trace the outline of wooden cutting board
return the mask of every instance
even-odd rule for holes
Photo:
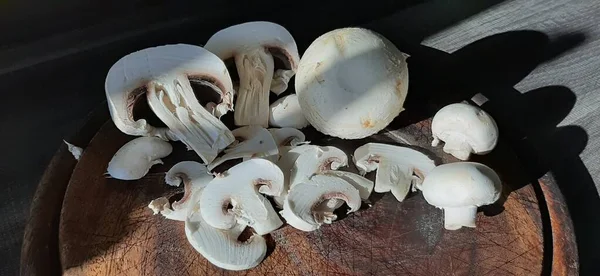
[[[561,196],[551,177],[547,176],[533,183],[523,176],[519,162],[502,142],[492,154],[474,160],[488,165],[498,172],[504,183],[505,195],[498,205],[481,209],[477,219],[477,229],[443,230],[443,211],[429,206],[418,192],[401,203],[389,194],[373,194],[370,199],[372,206],[364,205],[362,209],[316,231],[308,233],[285,226],[267,236],[269,251],[264,261],[256,268],[241,272],[228,272],[213,266],[191,247],[185,238],[183,222],[166,220],[146,207],[149,201],[161,196],[174,194],[181,191],[164,184],[164,172],[181,160],[200,160],[178,143],[173,143],[175,152],[164,160],[165,164],[153,167],[147,176],[137,181],[123,181],[104,177],[107,164],[118,148],[133,138],[120,133],[109,120],[96,132],[69,177],[57,178],[50,166],[41,185],[66,186],[57,229],[58,243],[52,235],[44,238],[35,234],[45,229],[40,223],[48,223],[50,216],[34,216],[27,228],[32,241],[24,244],[22,260],[27,275],[44,275],[51,268],[58,268],[66,275],[209,275],[220,274],[269,275],[538,275],[577,275],[576,249],[570,220]],[[430,148],[429,119],[406,127],[385,131],[367,140],[346,141],[321,136],[313,130],[307,131],[307,139],[318,145],[335,145],[351,154],[355,148],[369,141],[410,144],[435,157],[438,163],[456,162],[438,148]],[[60,256],[60,264],[40,260],[56,258]],[[51,250],[38,250],[48,245]],[[55,172],[65,174],[64,168]]]

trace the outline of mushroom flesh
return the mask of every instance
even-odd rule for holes
[[[112,178],[123,180],[134,180],[139,179],[146,175],[152,166],[156,164],[163,164],[161,158],[168,156],[172,151],[172,146],[167,142],[156,137],[139,137],[128,142],[119,149],[112,158],[108,165],[107,172]]]
[[[277,157],[278,153],[278,147],[270,132],[263,127],[254,125],[255,126],[246,126],[238,128],[232,131],[232,134],[237,138],[238,143],[224,151],[224,155],[215,159],[208,167],[211,171],[225,161],[241,158],[260,158],[273,156]]]
[[[451,230],[459,229],[464,226],[467,227],[475,227],[477,207],[492,204],[498,200],[501,194],[502,188],[502,184],[497,174],[490,168],[480,163],[468,162],[459,162],[441,165],[432,170],[419,188],[423,193],[425,200],[430,204],[444,210],[444,225],[446,229]]]
[[[305,141],[305,136],[300,130],[293,128],[271,128],[268,129],[276,143],[278,147],[279,157],[283,155],[293,148],[303,144],[307,144],[310,142]],[[278,157],[276,161],[279,159]]]
[[[347,166],[348,159],[346,154],[341,150],[332,146],[325,146],[323,147],[316,147],[303,152],[298,156],[290,172],[290,180],[289,184],[291,189],[297,183],[304,182],[309,179],[314,175],[323,173],[327,171],[339,169],[341,167]]]
[[[83,153],[83,149],[80,147],[78,147],[64,140],[63,141],[67,146],[68,150],[73,156],[78,161]]]
[[[318,151],[319,147],[315,145],[300,145],[300,146],[293,148],[286,152],[282,154],[280,159],[277,162],[277,164],[282,171],[284,176],[284,186],[283,191],[281,196],[276,196],[273,198],[276,204],[279,208],[283,208],[284,199],[288,192],[290,185],[290,180],[291,172],[293,168],[298,157],[305,152],[312,151]]]
[[[304,116],[300,107],[296,93],[290,95],[286,96],[279,99],[272,104],[271,104],[270,108],[269,125],[276,127],[287,127],[299,129],[303,128],[309,125],[309,123]]]
[[[446,106],[439,110],[433,118],[431,127],[433,136],[432,146],[437,146],[442,140],[445,144],[443,150],[461,160],[468,160],[472,153],[481,155],[486,154],[493,150],[497,143],[498,139],[498,128],[494,120],[489,114],[478,107],[464,103],[454,103]]]

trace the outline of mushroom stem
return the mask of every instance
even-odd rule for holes
[[[444,225],[445,229],[452,230],[456,230],[462,227],[469,227],[473,228],[476,227],[476,220],[477,206],[469,206],[467,207],[447,207],[443,208],[444,212]]]
[[[266,48],[262,47],[235,56],[235,61],[240,79],[240,84],[237,101],[235,104],[234,119],[235,124],[239,126],[250,125],[259,125],[264,127],[268,127],[269,115],[269,93],[274,71],[274,62],[273,58]]]
[[[169,130],[165,133],[166,137],[175,136],[200,156],[205,163],[209,163],[214,160],[220,150],[226,147],[234,141],[234,137],[224,124],[202,107],[196,99],[189,81],[185,75],[174,74],[166,74],[147,84],[147,99],[150,107],[164,123],[168,126]]]

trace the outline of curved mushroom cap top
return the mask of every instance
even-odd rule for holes
[[[110,68],[105,81],[105,90],[111,116],[116,126],[123,132],[130,135],[147,135],[152,129],[144,119],[134,120],[133,115],[133,107],[137,98],[145,92],[145,86],[149,83],[155,81],[160,82],[161,78],[168,76],[184,75],[190,78],[202,80],[219,89],[224,102],[232,107],[233,93],[233,85],[227,69],[222,60],[207,50],[198,46],[183,44],[174,44],[148,48],[129,54],[120,59]]]
[[[403,109],[403,104],[408,91],[408,69],[406,61],[406,55],[399,51],[390,41],[378,34],[369,30],[360,28],[344,28],[329,32],[316,39],[308,48],[303,55],[296,75],[295,86],[301,108],[307,120],[322,133],[346,139],[355,139],[367,137],[385,128]]]
[[[445,106],[436,113],[432,121],[432,133],[441,140],[447,142],[448,139],[462,139],[469,144],[475,153],[486,153],[490,151],[496,146],[498,139],[498,128],[495,121],[489,114],[478,107],[469,104],[461,103],[456,103]]]
[[[480,163],[468,162],[459,162],[441,165],[432,170],[426,178],[420,188],[426,201],[430,204],[440,208],[453,207],[481,206],[491,204],[498,200],[502,190],[502,185],[499,176],[490,168]]]
[[[264,47],[273,50],[273,54],[284,60],[292,71],[296,71],[300,58],[296,43],[291,34],[282,26],[275,23],[262,21],[255,22],[249,22],[232,26],[219,31],[210,38],[204,46],[208,50],[212,52],[224,60],[234,57],[238,53],[257,48]]]

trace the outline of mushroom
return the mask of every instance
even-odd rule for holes
[[[203,189],[213,178],[213,177],[208,171],[205,165],[192,161],[183,161],[175,165],[166,173],[165,182],[169,185],[179,187],[183,182],[184,186],[184,195],[180,200],[170,204],[168,199],[165,197],[158,198],[150,202],[149,206],[154,212],[154,214],[160,213],[168,219],[181,221],[185,221],[191,207],[194,203],[191,199],[193,194]]]
[[[230,229],[237,223],[246,224],[254,229],[257,234],[264,235],[280,227],[282,223],[269,201],[259,193],[272,196],[280,196],[283,189],[283,173],[274,163],[263,159],[251,159],[234,166],[220,177],[216,177],[204,190],[200,199],[203,219],[211,226],[220,229]],[[229,204],[232,208],[228,209]]]
[[[459,162],[441,165],[432,170],[419,188],[423,193],[425,200],[430,204],[436,207],[444,209],[444,227],[449,230],[455,230],[464,227],[475,227],[477,207],[492,204],[498,200],[501,194],[502,188],[502,184],[497,174],[490,168],[480,163],[468,162]]]
[[[271,104],[270,108],[269,125],[277,127],[289,127],[299,129],[303,128],[309,125],[309,123],[304,116],[298,102],[298,98],[296,94],[292,94],[287,96],[286,96],[279,99],[272,104]]]
[[[369,136],[383,129],[403,110],[403,106],[408,90],[408,69],[406,61],[407,55],[399,51],[389,40],[370,30],[359,28],[344,28],[331,31],[317,38],[304,53],[300,62],[295,81],[295,88],[303,114],[313,127],[325,134],[345,139],[357,139]]]
[[[210,38],[204,47],[224,60],[234,58],[240,81],[234,114],[234,121],[237,126],[252,125],[268,126],[269,118],[269,90],[273,87],[276,92],[281,92],[287,88],[287,83],[298,67],[299,56],[296,44],[290,33],[283,27],[277,24],[269,22],[249,22],[243,24],[235,25],[219,31]],[[274,56],[280,58],[287,67],[285,71],[279,71],[274,76]]]
[[[232,133],[239,142],[233,146],[224,150],[225,154],[223,156],[219,157],[209,164],[208,169],[212,171],[215,168],[226,161],[241,158],[269,157],[273,156],[277,157],[278,153],[278,147],[270,132],[263,127],[254,125],[255,126],[247,126],[238,128],[232,131]]]
[[[338,177],[346,181],[359,191],[359,194],[362,201],[367,200],[372,192],[374,187],[374,182],[360,175],[351,172],[335,170],[325,171],[323,175],[326,175]]]
[[[281,157],[277,162],[277,164],[282,171],[284,176],[284,186],[283,191],[281,196],[277,196],[273,197],[276,204],[279,208],[283,207],[284,200],[288,192],[290,185],[290,177],[292,169],[297,159],[302,153],[310,151],[318,151],[319,147],[315,145],[300,145],[300,146],[293,148],[286,152],[282,153]]]
[[[348,213],[356,211],[360,208],[361,202],[359,191],[346,181],[339,177],[326,175],[314,175],[310,180],[294,185],[289,192],[285,200],[283,209],[280,213],[287,223],[293,227],[303,231],[313,231],[317,229],[324,223],[331,224],[337,217],[329,206],[327,208],[327,202],[333,199],[345,201],[350,208]]]
[[[291,189],[297,183],[304,182],[316,174],[320,174],[332,170],[336,170],[341,167],[347,166],[348,159],[346,154],[341,150],[332,146],[325,146],[323,147],[316,147],[303,152],[298,156],[291,170],[289,184]]]
[[[83,149],[80,147],[78,147],[70,143],[65,140],[62,141],[67,145],[68,150],[73,156],[78,161],[83,153]]]
[[[300,145],[310,143],[305,141],[305,136],[302,132],[297,129],[293,128],[272,128],[268,129],[276,143],[278,147],[279,156],[283,155],[293,148]]]
[[[456,103],[445,106],[436,113],[432,121],[432,129],[433,139],[432,146],[437,146],[441,140],[446,143],[442,149],[446,152],[461,160],[468,160],[472,153],[483,155],[488,153],[493,150],[497,143],[498,139],[498,128],[493,118],[487,113],[478,107],[464,103]]]
[[[152,166],[156,164],[164,164],[160,158],[168,156],[172,151],[172,146],[167,142],[156,137],[139,137],[128,142],[119,149],[112,158],[108,165],[107,172],[111,177],[122,180],[134,180],[139,179],[146,175]]]
[[[229,270],[244,270],[252,268],[258,265],[264,258],[266,254],[267,248],[265,239],[259,235],[254,235],[244,242],[238,241],[238,238],[247,225],[236,223],[232,228],[225,230],[213,228],[203,219],[201,205],[198,201],[194,201],[194,205],[190,213],[185,222],[185,234],[192,247],[211,263],[221,268]],[[198,191],[197,195],[200,197],[202,193]]]
[[[429,172],[435,168],[435,162],[424,154],[418,151],[409,148],[378,143],[368,143],[354,150],[354,161],[359,171],[362,175],[372,171],[377,170],[374,191],[378,193],[391,192],[398,201],[402,202],[409,192],[412,186],[420,184]]]
[[[163,139],[180,140],[197,153],[205,163],[210,163],[217,155],[219,151],[234,141],[234,137],[224,124],[210,113],[220,114],[232,108],[233,92],[232,83],[225,65],[217,56],[198,46],[179,44],[148,48],[130,54],[122,58],[111,67],[106,78],[105,87],[110,112],[114,123],[125,134],[140,136],[156,136]],[[214,89],[223,100],[209,112],[197,100],[188,78],[196,80]],[[137,99],[145,93],[151,109],[169,128],[156,128],[148,124],[145,119],[134,120],[133,107]]]

